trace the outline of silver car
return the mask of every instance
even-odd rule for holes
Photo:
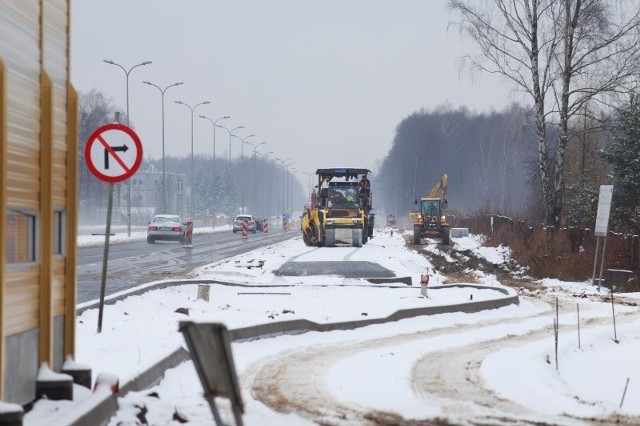
[[[153,244],[157,240],[170,240],[177,241],[184,245],[186,232],[186,223],[182,221],[180,217],[176,215],[162,214],[154,216],[153,220],[149,223],[147,231],[147,242]]]
[[[244,214],[240,214],[242,215],[237,215],[233,222],[232,227],[233,233],[241,232],[243,228],[244,221],[247,221],[248,228],[248,232],[256,233],[256,222],[252,215]]]

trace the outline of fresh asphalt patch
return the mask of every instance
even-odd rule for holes
[[[288,262],[282,265],[275,273],[276,276],[306,276],[329,275],[335,275],[347,278],[391,278],[396,276],[394,272],[375,263],[366,261],[317,261],[313,262]]]

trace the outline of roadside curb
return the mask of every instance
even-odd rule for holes
[[[352,330],[372,325],[382,324],[415,317],[457,312],[472,313],[504,307],[514,304],[519,306],[519,297],[514,290],[504,287],[496,287],[471,284],[457,283],[437,286],[429,286],[431,290],[458,287],[497,291],[505,296],[494,299],[450,305],[424,307],[399,310],[385,317],[330,323],[319,323],[302,319],[268,323],[233,329],[229,329],[231,341],[237,343],[286,335],[296,335],[314,331],[321,332],[344,330]],[[63,424],[58,421],[54,425],[85,426],[106,424],[118,409],[118,398],[123,397],[129,392],[147,389],[161,381],[166,370],[173,368],[190,359],[190,353],[181,346],[149,368],[122,385],[117,394],[95,395],[79,405],[75,415],[66,415]],[[168,281],[153,283],[131,291],[118,293],[105,300],[105,304],[113,304],[130,296],[142,294],[147,291],[179,285],[194,284],[217,284],[241,287],[246,287],[246,284],[228,283],[212,280],[187,280],[185,281]],[[98,307],[98,302],[81,304],[77,309],[78,313]],[[283,287],[283,285],[270,285],[265,287]]]

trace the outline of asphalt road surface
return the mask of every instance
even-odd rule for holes
[[[199,234],[194,234],[192,243],[193,248],[185,248],[176,242],[168,241],[159,241],[154,244],[149,244],[145,241],[135,241],[110,245],[106,284],[106,296],[143,284],[164,279],[182,279],[195,268],[248,251],[292,238],[300,236],[298,229],[285,231],[279,230],[267,234],[258,233],[249,235],[244,241],[239,234],[234,234],[230,231]],[[79,247],[78,252],[77,277],[77,303],[99,299],[104,251],[104,246],[98,247]]]

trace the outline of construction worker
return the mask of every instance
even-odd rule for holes
[[[364,204],[365,208],[370,208],[370,202],[371,204],[370,195],[370,182],[367,177],[367,174],[363,174],[359,183],[358,184],[360,191],[360,197],[364,199]]]
[[[370,182],[367,177],[367,174],[363,174],[359,183],[360,192],[367,195],[369,194],[370,184]]]

